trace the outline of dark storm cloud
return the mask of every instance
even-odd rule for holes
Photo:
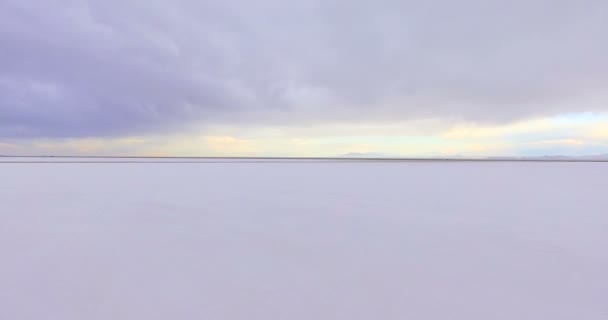
[[[381,120],[405,120],[425,117],[487,121],[505,121],[531,116],[608,108],[605,103],[608,80],[608,3],[604,1],[550,1],[546,0],[514,1],[256,1],[73,1],[61,0],[38,2],[15,0],[0,0],[0,137],[113,135],[164,130],[191,123],[222,121],[257,123]]]

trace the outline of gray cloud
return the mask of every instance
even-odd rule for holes
[[[537,115],[607,109],[608,75],[608,36],[608,4],[604,1],[545,0],[489,1],[304,1],[138,1],[76,1],[58,0],[32,3],[18,0],[0,0],[0,137],[106,136],[166,130],[193,123],[235,122],[248,123],[350,121],[372,120],[376,121],[427,118],[466,119],[476,121],[506,121]]]

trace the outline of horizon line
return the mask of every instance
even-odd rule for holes
[[[99,155],[94,156],[90,155],[31,155],[27,156],[11,155],[0,155],[0,158],[38,158],[75,159],[142,159],[161,160],[165,159],[169,160],[173,159],[196,160],[249,160],[253,161],[260,160],[275,160],[282,161],[299,160],[324,161],[379,162],[483,162],[608,162],[608,159],[586,159],[585,156],[552,156],[524,157],[498,156],[478,158],[456,157],[304,157],[270,156],[266,157],[258,156],[121,156]],[[113,163],[122,163],[115,161],[97,161],[99,162],[88,161],[0,161],[0,163]],[[183,161],[177,162],[158,161],[157,163],[189,163]],[[124,162],[143,163],[135,161],[126,161]]]

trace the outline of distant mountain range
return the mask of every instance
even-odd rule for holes
[[[458,155],[442,157],[405,157],[400,155],[378,152],[366,152],[360,153],[354,152],[356,153],[349,153],[339,156],[339,158],[371,158],[369,159],[378,158],[390,158],[397,159],[401,158],[406,159],[410,158],[413,159],[427,159],[464,160],[468,159],[485,160],[514,160],[531,161],[535,160],[542,161],[608,161],[608,154],[575,156],[554,155],[536,156],[523,156],[519,157],[511,156],[506,156],[480,157],[471,158],[464,156]]]
[[[476,160],[481,161],[485,160],[528,161],[608,161],[608,154],[575,156],[553,155],[537,156],[524,156],[520,157],[508,156],[478,157],[469,157],[458,155],[438,157],[439,156],[415,157],[405,157],[401,155],[378,152],[355,152],[341,155],[334,158],[353,159],[386,159],[439,160]],[[114,156],[23,156],[0,155],[0,158],[141,158],[160,159],[164,158],[173,159],[181,158],[188,159],[211,159],[215,158],[234,159],[306,159],[332,159],[332,157],[240,157],[138,157],[130,156],[126,157]]]
[[[608,161],[608,154],[602,154],[600,155],[593,155],[573,156],[555,155],[535,156],[513,157],[489,157],[486,159],[495,160],[533,160],[556,161],[563,161],[576,160],[583,161],[604,160]]]
[[[385,153],[377,152],[363,152],[361,153],[357,152],[353,152],[351,153],[344,154],[338,157],[341,158],[402,158],[402,156],[394,154]]]

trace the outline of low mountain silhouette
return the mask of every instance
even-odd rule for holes
[[[343,158],[400,158],[401,156],[393,154],[377,152],[350,152],[352,153],[347,153],[340,156],[338,157]]]

